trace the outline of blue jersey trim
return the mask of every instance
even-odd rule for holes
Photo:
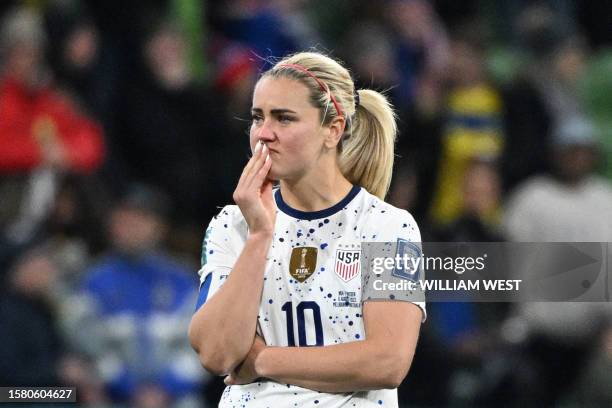
[[[275,198],[278,209],[288,215],[297,219],[306,220],[313,220],[328,217],[338,212],[351,202],[357,195],[360,191],[361,187],[357,185],[354,185],[348,194],[339,202],[333,206],[323,210],[308,212],[295,209],[286,204],[283,199],[280,188],[276,191]]]
[[[210,287],[210,286],[212,279],[212,273],[209,273],[205,279],[205,280],[201,286],[200,289],[199,293],[195,310],[196,311],[206,302]]]

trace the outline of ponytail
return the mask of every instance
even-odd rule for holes
[[[372,194],[384,200],[390,186],[394,159],[394,148],[397,131],[396,116],[387,98],[379,92],[372,90],[359,90],[359,102],[346,137],[343,141],[340,159],[341,169],[343,173],[348,180],[363,187]]]

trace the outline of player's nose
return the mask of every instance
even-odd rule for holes
[[[256,137],[258,141],[262,141],[264,143],[270,142],[276,139],[276,134],[273,128],[272,127],[270,122],[266,121],[264,121],[264,122],[260,127],[258,130],[258,135],[257,133]]]

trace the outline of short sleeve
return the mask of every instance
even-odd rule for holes
[[[366,267],[362,279],[362,301],[379,300],[408,301],[415,304],[422,310],[423,316],[422,323],[426,320],[425,294],[418,282],[424,279],[424,271],[420,262],[411,262],[422,257],[422,245],[420,231],[416,222],[409,212],[390,207],[388,215],[385,219],[381,219],[372,235],[376,237],[376,242],[362,243]],[[397,258],[412,260],[407,263],[400,263],[399,268],[396,262]],[[385,267],[384,260],[393,261],[393,267]]]
[[[201,267],[198,272],[200,279],[200,289],[196,307],[196,311],[223,285],[234,265],[244,245],[244,238],[246,231],[241,213],[237,206],[225,206],[220,213],[211,220],[205,234],[202,246]]]

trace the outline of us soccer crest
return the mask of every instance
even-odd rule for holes
[[[297,247],[292,250],[290,261],[290,273],[292,277],[301,283],[303,282],[313,274],[316,268],[317,260],[317,247]]]
[[[348,282],[360,273],[360,259],[361,251],[358,249],[336,249],[335,272],[343,281]]]

